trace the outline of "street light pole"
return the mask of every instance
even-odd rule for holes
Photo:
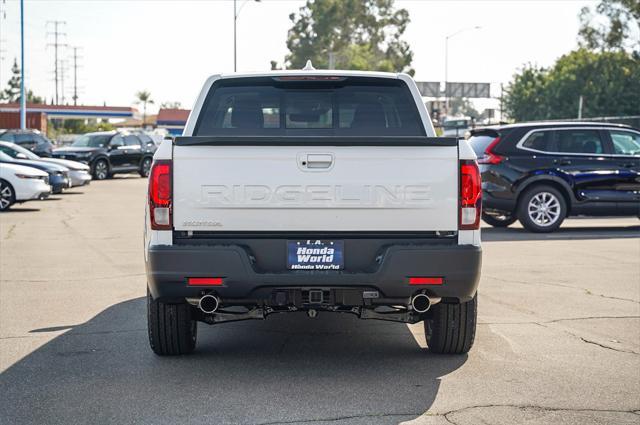
[[[20,15],[21,37],[21,80],[20,91],[21,95],[20,108],[20,126],[22,130],[26,130],[26,107],[25,84],[25,71],[24,48],[24,0],[20,0]]]
[[[448,116],[449,110],[449,95],[448,74],[448,44],[449,38],[452,36],[447,36],[445,39],[445,116]]]
[[[469,27],[461,29],[452,34],[445,37],[445,109],[447,116],[449,113],[449,95],[448,74],[448,51],[449,39],[454,37],[464,32],[471,30],[476,30],[481,29],[481,26],[477,26],[473,27]]]
[[[237,17],[238,17],[236,8],[237,2],[237,0],[233,0],[234,10],[234,14],[233,29],[234,33],[233,40],[234,44],[233,48],[234,60],[234,72],[238,71],[237,70]]]
[[[233,30],[234,34],[233,37],[233,41],[234,47],[233,45],[234,65],[234,72],[237,72],[237,19],[242,9],[248,0],[244,0],[239,9],[237,9],[237,0],[233,0],[234,12]],[[262,0],[253,0],[256,2],[260,2]]]

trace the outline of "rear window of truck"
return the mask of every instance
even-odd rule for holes
[[[426,136],[417,108],[410,91],[402,80],[375,78],[334,77],[330,80],[298,80],[293,77],[275,77],[271,78],[255,78],[221,79],[214,84],[205,100],[194,131],[194,136],[394,136]]]

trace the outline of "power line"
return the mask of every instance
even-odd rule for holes
[[[55,104],[59,104],[59,69],[58,52],[58,48],[67,46],[67,44],[59,42],[59,36],[66,36],[66,33],[60,32],[59,29],[60,26],[66,25],[66,21],[52,20],[54,21],[47,21],[47,25],[53,24],[54,28],[53,32],[47,32],[47,36],[54,35],[54,43],[48,43],[47,47],[51,46],[54,47],[55,54],[54,61],[54,68],[55,90]]]

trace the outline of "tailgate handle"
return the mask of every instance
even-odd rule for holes
[[[333,162],[333,155],[329,154],[307,154],[306,159],[306,164],[302,164],[309,168],[330,168]]]

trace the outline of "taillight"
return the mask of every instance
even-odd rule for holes
[[[172,160],[159,160],[154,163],[150,172],[149,183],[149,201],[151,228],[154,230],[171,230],[172,226]]]
[[[482,193],[481,184],[481,179],[478,164],[472,160],[462,160],[460,163],[460,207],[459,230],[472,230],[479,229],[480,225],[481,203],[481,197]]]
[[[501,163],[504,159],[504,157],[493,152],[493,149],[497,146],[500,141],[500,137],[496,137],[487,147],[484,152],[484,156],[478,159],[478,164],[497,164]]]

